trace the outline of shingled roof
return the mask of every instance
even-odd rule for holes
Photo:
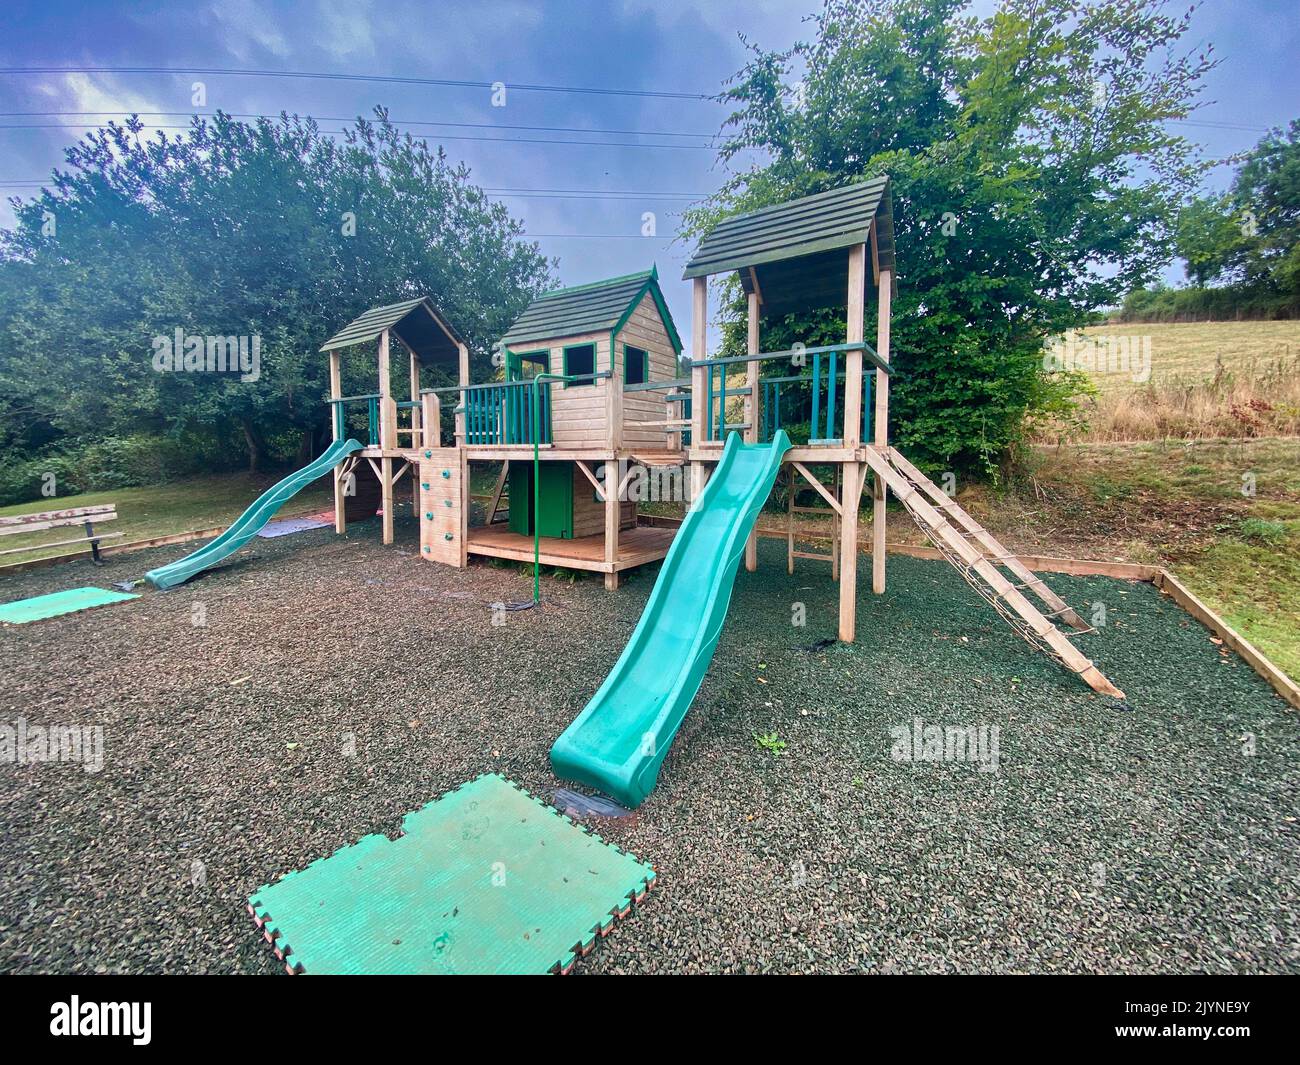
[[[847,257],[843,250],[869,241],[873,219],[877,220],[876,245],[880,268],[894,270],[892,209],[888,177],[882,176],[728,218],[705,234],[683,275],[687,279],[739,270],[744,291],[751,292],[756,278],[762,297],[765,316],[845,302],[847,281]]]
[[[511,326],[503,339],[508,348],[535,342],[618,330],[625,324],[647,293],[653,298],[675,350],[680,354],[682,345],[658,283],[657,267],[650,270],[546,293],[536,298]]]
[[[457,360],[461,339],[427,296],[370,309],[350,323],[327,341],[319,350],[325,352],[341,349],[375,339],[387,328],[395,333],[426,363]]]

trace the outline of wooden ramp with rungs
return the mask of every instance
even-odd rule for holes
[[[1096,691],[1122,700],[1124,696],[1073,643],[1057,622],[1070,626],[1077,634],[1092,631],[1083,619],[1012,553],[894,448],[866,447],[866,461],[909,512],[923,532],[977,592],[991,604],[1006,621],[1032,645],[1056,659]],[[1028,590],[1046,609],[1041,611],[1024,594]]]

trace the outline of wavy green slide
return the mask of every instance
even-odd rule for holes
[[[661,765],[710,664],[727,612],[737,569],[750,530],[773,485],[790,440],[782,430],[770,444],[743,445],[736,433],[730,436],[711,479],[687,515],[669,550],[642,616],[618,662],[589,703],[552,746],[550,757],[556,775],[593,786],[633,809],[653,790]]]
[[[320,456],[311,463],[283,479],[259,496],[228,529],[210,543],[175,562],[150,571],[144,577],[157,589],[167,589],[182,584],[201,571],[221,561],[242,547],[258,533],[285,502],[299,491],[328,472],[351,453],[362,449],[363,445],[355,439],[337,440]]]

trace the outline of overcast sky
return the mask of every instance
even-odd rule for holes
[[[479,185],[512,191],[502,197],[548,254],[559,259],[562,283],[575,284],[657,266],[682,333],[689,328],[688,285],[679,279],[689,249],[672,241],[682,204],[715,189],[725,179],[706,143],[725,115],[720,105],[701,99],[525,90],[518,85],[597,87],[660,93],[712,94],[745,60],[740,34],[768,49],[784,48],[809,32],[803,21],[816,2],[746,1],[610,0],[602,3],[333,0],[220,0],[214,3],[135,3],[4,0],[0,13],[0,67],[202,67],[399,76],[507,83],[506,107],[494,107],[488,88],[203,74],[0,71],[0,186],[5,196],[36,191],[13,183],[45,180],[83,124],[110,116],[66,112],[177,112],[149,122],[182,126],[191,113],[219,108],[237,114],[311,113],[327,129],[383,103],[400,126],[438,139],[452,158],[466,161]],[[1300,114],[1300,7],[1293,0],[1208,0],[1194,16],[1192,42],[1213,44],[1223,63],[1209,78],[1208,105],[1188,129],[1215,158],[1249,147],[1269,125],[1281,125]],[[513,125],[641,132],[599,133],[511,129]],[[641,237],[642,215],[656,214],[657,237]],[[192,106],[192,82],[205,82],[206,107]],[[8,204],[0,206],[0,225],[13,220]],[[972,9],[987,13],[992,0],[979,0]],[[619,197],[591,198],[592,189]]]

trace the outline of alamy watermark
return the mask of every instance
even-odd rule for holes
[[[102,726],[56,724],[44,726],[29,725],[25,718],[19,717],[15,723],[0,722],[0,762],[21,765],[30,765],[54,762],[79,762],[87,773],[96,773],[102,770],[104,762],[104,734]]]
[[[261,336],[213,336],[187,335],[181,327],[177,327],[172,336],[158,335],[152,339],[153,355],[152,364],[155,372],[222,373],[237,373],[241,382],[250,383],[260,379]]]
[[[1128,375],[1134,383],[1143,384],[1150,380],[1152,363],[1152,337],[1103,335],[1092,337],[1071,334],[1046,344],[1042,365],[1047,372],[1076,371],[1091,373],[1116,373]]]
[[[896,725],[889,729],[892,741],[891,756],[895,762],[922,762],[965,763],[978,765],[978,772],[997,774],[999,767],[1000,725],[950,725],[928,724],[918,717],[909,724]]]

